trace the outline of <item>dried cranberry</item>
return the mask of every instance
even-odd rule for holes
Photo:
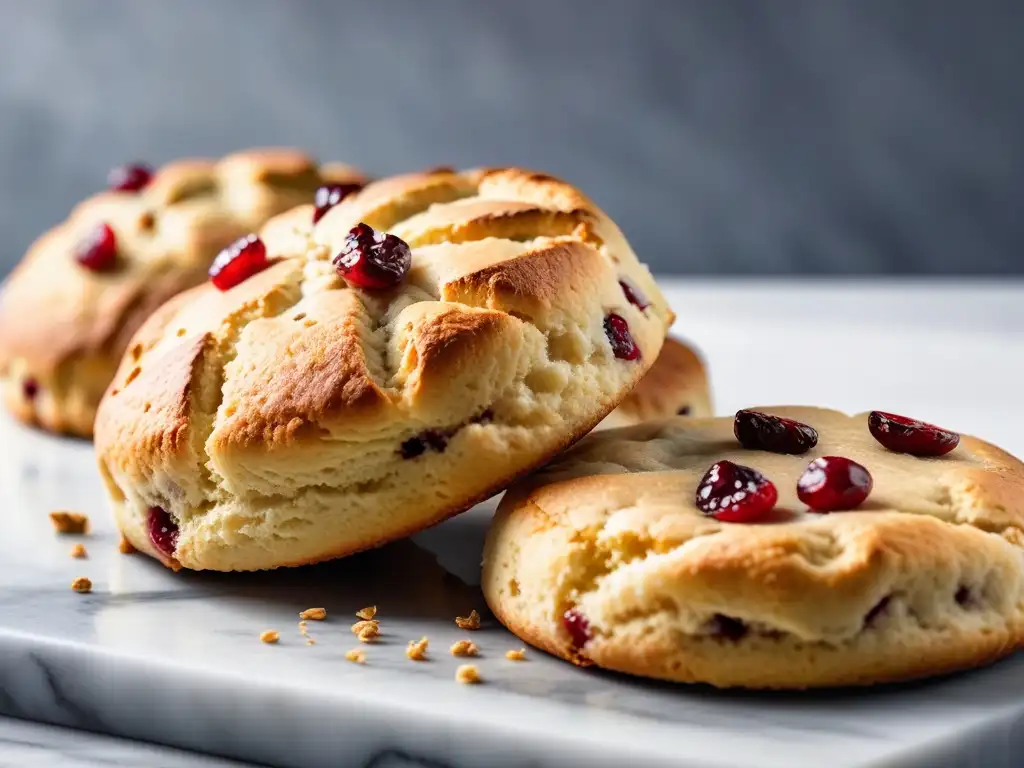
[[[116,237],[112,229],[107,223],[99,222],[76,245],[74,251],[74,257],[79,264],[92,271],[102,271],[110,269],[116,263],[117,251]]]
[[[402,281],[411,267],[411,252],[407,243],[392,234],[378,232],[364,222],[350,230],[343,249],[332,261],[338,271],[350,284],[367,289],[381,289],[393,287]]]
[[[263,270],[270,264],[267,259],[265,243],[256,235],[250,234],[237,240],[220,252],[209,269],[209,276],[214,285],[221,291],[226,291]]]
[[[107,179],[109,188],[114,191],[135,192],[139,191],[149,184],[153,176],[153,171],[148,165],[138,163],[120,165],[110,170]]]
[[[797,483],[797,491],[799,499],[814,511],[827,512],[853,509],[865,501],[871,492],[873,485],[872,477],[865,467],[845,457],[827,456],[818,458],[811,462]]]
[[[708,628],[712,636],[728,640],[735,641],[741,640],[748,633],[748,627],[743,621],[721,614],[715,614],[709,622]]]
[[[635,306],[642,311],[646,309],[650,304],[639,290],[633,286],[628,282],[620,279],[619,284],[625,296],[629,303]]]
[[[740,410],[735,414],[734,425],[734,433],[738,441],[747,449],[760,450],[783,454],[802,454],[817,445],[818,435],[815,429],[810,426],[797,421],[751,410]]]
[[[577,608],[569,608],[563,615],[562,622],[564,627],[569,634],[573,645],[577,649],[582,648],[591,638],[589,622],[583,614]]]
[[[635,360],[641,358],[641,351],[630,333],[627,321],[619,315],[612,313],[604,318],[604,329],[613,351],[615,357],[625,360]]]
[[[176,548],[179,530],[177,525],[167,511],[160,507],[150,507],[148,511],[148,528],[151,541],[158,550],[168,557],[172,557]]]
[[[707,515],[726,522],[753,522],[765,517],[775,506],[778,496],[776,487],[759,472],[751,468],[723,460],[711,466],[698,485],[695,498],[696,506]]]
[[[401,444],[400,453],[403,459],[412,459],[425,453],[428,448],[440,453],[446,449],[449,436],[455,432],[448,433],[432,429],[425,431],[414,437],[408,439]]]
[[[328,184],[320,187],[315,191],[314,202],[315,208],[313,216],[313,223],[317,222],[331,209],[351,194],[361,189],[362,185],[358,184]]]
[[[22,383],[22,389],[24,398],[29,401],[33,401],[38,395],[39,387],[38,382],[33,378],[26,378]]]
[[[957,447],[960,438],[959,434],[934,425],[886,412],[872,411],[868,418],[869,431],[880,444],[891,451],[919,456],[942,456]]]

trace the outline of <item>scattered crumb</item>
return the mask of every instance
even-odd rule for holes
[[[278,642],[279,638],[279,632],[275,630],[266,630],[260,634],[260,642],[267,644],[274,644]]]
[[[375,624],[369,624],[360,631],[358,635],[360,642],[369,643],[373,641],[379,634],[379,627]]]
[[[61,510],[51,512],[49,516],[52,524],[57,533],[64,534],[83,534],[87,532],[89,520],[86,515],[79,513]]]
[[[467,664],[458,666],[455,676],[456,682],[463,684],[479,684],[482,680],[478,668],[472,664]]]
[[[71,558],[82,559],[87,557],[87,553],[86,549],[83,544],[79,543],[73,546],[70,552]]]
[[[306,638],[307,645],[314,645],[315,641],[309,636],[307,622],[306,620],[300,620],[298,623],[298,627],[301,635]]]
[[[478,653],[478,648],[472,641],[466,640],[459,640],[450,647],[450,651],[453,656],[476,656]]]
[[[137,551],[133,544],[124,536],[122,535],[120,539],[119,547],[119,551],[123,554],[132,554]]]
[[[526,650],[525,648],[521,648],[517,650],[514,649],[507,651],[505,655],[507,660],[514,661],[521,661],[525,660]]]
[[[89,593],[92,589],[92,583],[90,579],[86,577],[76,577],[71,584],[71,588],[76,592],[81,593]]]
[[[301,620],[309,620],[322,621],[326,619],[327,613],[325,608],[319,607],[321,608],[310,608],[303,611],[299,614]]]
[[[376,614],[377,610],[376,606],[369,606],[363,608],[356,612],[356,616],[361,619],[366,620],[370,620],[374,618]]]
[[[470,612],[469,617],[456,617],[455,622],[460,629],[467,630],[475,630],[479,629],[481,621],[480,616],[475,609]]]
[[[379,633],[379,622],[376,620],[362,620],[355,623],[350,627],[353,634],[359,635],[371,627],[375,633]]]
[[[427,637],[423,636],[419,641],[410,641],[407,648],[406,655],[410,660],[419,661],[425,660],[429,642]]]
[[[351,662],[364,665],[366,657],[365,652],[359,648],[355,648],[348,651],[345,655],[345,659]]]

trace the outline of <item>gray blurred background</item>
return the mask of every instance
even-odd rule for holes
[[[1024,263],[1024,1],[911,1],[526,0],[0,0],[0,275],[7,271],[37,234],[61,219],[74,202],[102,186],[108,167],[134,158],[158,163],[180,155],[217,155],[246,145],[295,144],[324,159],[344,159],[377,175],[436,165],[519,164],[549,171],[579,184],[620,222],[642,257],[661,273],[1022,273]]]

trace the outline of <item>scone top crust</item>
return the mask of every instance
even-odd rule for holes
[[[657,357],[672,316],[661,294],[614,224],[576,188],[548,176],[518,169],[440,171],[377,180],[329,211],[315,226],[305,214],[291,212],[270,222],[261,233],[274,266],[224,293],[206,283],[155,314],[136,337],[101,408],[97,422],[97,449],[115,497],[126,495],[126,505],[167,507],[183,527],[176,558],[187,567],[249,568],[318,560],[369,546],[461,510],[585,433],[621,400]],[[348,519],[345,534],[297,536],[278,553],[267,553],[261,537],[274,527],[266,521],[232,542],[207,540],[201,553],[189,537],[224,516],[268,498],[301,505],[311,494],[334,488],[338,518],[364,494],[387,494],[420,475],[424,495],[403,531],[357,531],[359,519]],[[412,249],[412,268],[403,283],[388,291],[364,291],[347,285],[330,262],[359,221],[402,238]],[[615,359],[603,325],[609,312],[625,317],[642,357],[634,361]],[[629,281],[651,304],[643,311],[627,300],[619,281]],[[401,457],[417,439],[424,447],[414,463]],[[460,461],[457,477],[446,477],[448,461]]]
[[[520,634],[555,653],[639,674],[728,685],[799,687],[897,679],[968,665],[1005,652],[1021,642],[1024,622],[1024,465],[1009,454],[975,438],[963,437],[957,450],[942,458],[920,458],[886,451],[869,433],[866,413],[852,417],[821,408],[757,408],[812,425],[820,434],[817,447],[798,457],[743,449],[732,434],[732,419],[675,419],[593,434],[541,471],[510,488],[500,507],[485,551],[484,590],[493,609]],[[780,496],[772,521],[759,524],[729,524],[704,515],[694,505],[696,486],[710,466],[721,459],[755,468],[775,484]],[[810,513],[796,496],[797,479],[814,458],[831,455],[848,457],[869,469],[875,485],[867,501],[855,510],[822,514]],[[595,638],[579,653],[560,621],[570,607],[586,615]]]
[[[43,386],[60,386],[72,373],[59,371],[63,363],[102,357],[112,368],[145,317],[174,294],[203,280],[209,264],[220,248],[264,223],[268,218],[312,199],[316,188],[325,182],[361,183],[365,177],[346,165],[332,164],[319,167],[302,151],[278,148],[246,150],[218,160],[186,159],[170,162],[158,170],[148,185],[138,192],[103,191],[77,205],[66,220],[35,241],[3,287],[0,297],[0,373],[17,364]],[[77,264],[72,254],[77,243],[92,227],[102,222],[113,228],[117,243],[118,263],[111,271],[93,272]]]

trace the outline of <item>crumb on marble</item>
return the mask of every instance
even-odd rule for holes
[[[366,653],[360,648],[354,648],[345,653],[345,659],[351,662],[359,664],[364,664],[366,659]]]
[[[406,650],[406,654],[409,659],[415,661],[422,661],[426,659],[429,642],[427,637],[423,636],[419,641],[410,641]]]
[[[326,609],[321,607],[316,608],[309,608],[299,613],[300,619],[309,620],[322,621],[326,619],[327,613]]]
[[[461,629],[466,630],[475,630],[479,629],[481,623],[481,619],[479,614],[474,608],[467,617],[462,617],[456,616],[455,621],[456,625]]]
[[[376,620],[362,620],[355,623],[351,626],[352,633],[356,635],[361,635],[366,634],[370,636],[376,636],[379,632],[379,622]]]
[[[357,611],[355,615],[362,620],[372,620],[375,616],[377,612],[377,606],[368,606]]]
[[[514,661],[521,661],[525,660],[526,652],[526,648],[522,648],[518,649],[511,649],[506,652],[505,656],[507,660]]]
[[[478,655],[479,648],[471,641],[467,640],[459,640],[450,647],[450,653],[454,656],[474,656]]]
[[[278,631],[274,630],[265,630],[260,635],[260,642],[267,644],[274,644],[278,642],[280,636]]]
[[[92,589],[92,583],[90,579],[83,576],[81,576],[74,579],[71,584],[72,590],[79,593],[90,593]]]
[[[483,681],[476,665],[470,664],[465,664],[458,667],[455,674],[455,681],[461,684],[477,684]]]
[[[77,543],[71,548],[70,552],[71,558],[82,559],[87,557],[87,551],[83,544]]]
[[[88,529],[89,519],[85,514],[62,510],[51,511],[49,515],[52,524],[57,533],[62,534],[82,534],[87,533]]]
[[[137,551],[133,544],[122,534],[119,543],[119,550],[121,554],[132,554]]]

